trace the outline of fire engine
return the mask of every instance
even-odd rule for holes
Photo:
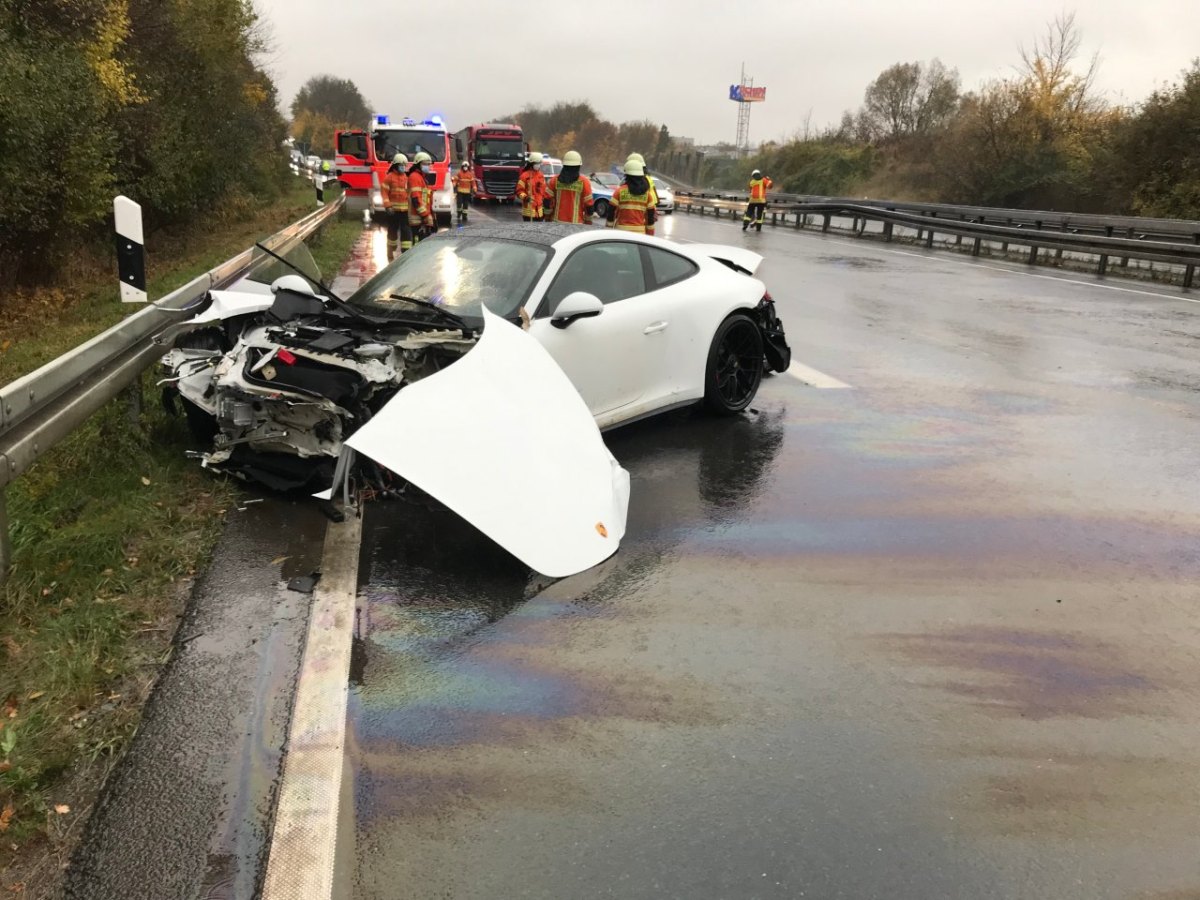
[[[514,197],[516,186],[528,147],[524,140],[520,125],[483,123],[469,126],[454,135],[455,152],[459,162],[467,161],[474,178],[473,196],[478,199],[507,201]]]
[[[372,214],[383,210],[380,186],[395,153],[403,153],[412,162],[417,152],[422,151],[429,153],[435,178],[433,204],[439,225],[450,225],[454,203],[454,191],[450,169],[450,144],[449,135],[439,115],[419,121],[409,118],[394,122],[386,115],[375,115],[367,128],[334,132],[336,152],[334,172],[344,191],[347,208],[354,211],[370,210]]]

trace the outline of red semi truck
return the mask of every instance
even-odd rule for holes
[[[440,117],[436,116],[418,122],[408,118],[393,123],[388,116],[376,115],[367,128],[335,132],[336,155],[334,173],[343,187],[348,209],[359,211],[369,208],[373,214],[382,210],[382,200],[378,191],[393,157],[397,152],[405,154],[411,163],[418,151],[430,153],[435,179],[433,205],[439,225],[449,225],[454,207],[454,190],[452,179],[449,135]]]
[[[455,153],[459,162],[467,161],[474,178],[473,196],[478,199],[508,201],[515,196],[516,185],[528,148],[519,125],[483,123],[469,126],[454,134]]]

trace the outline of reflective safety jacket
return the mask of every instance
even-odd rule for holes
[[[381,193],[385,210],[407,212],[409,208],[408,177],[402,170],[393,168],[387,172],[381,186]]]
[[[754,203],[762,203],[766,202],[767,196],[767,191],[772,187],[773,183],[769,177],[763,176],[762,178],[750,180],[749,185],[750,193],[749,202]]]
[[[516,188],[516,196],[521,203],[523,216],[539,220],[543,217],[544,202],[548,194],[544,175],[540,168],[522,169]]]
[[[425,224],[432,224],[432,187],[427,185],[427,180],[433,180],[433,175],[426,176],[418,170],[408,173],[409,213],[410,223],[414,225]]]
[[[581,174],[573,183],[567,184],[562,182],[557,175],[551,180],[548,190],[551,200],[550,221],[575,224],[583,224],[591,218],[593,200],[590,180]]]
[[[469,194],[473,191],[474,178],[473,173],[469,170],[460,170],[455,176],[454,180],[457,193],[462,194]]]
[[[622,184],[612,195],[612,218],[608,226],[621,230],[639,233],[652,233],[655,205],[655,191],[650,187],[644,194],[634,194],[627,184]]]

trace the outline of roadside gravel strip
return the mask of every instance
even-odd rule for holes
[[[334,882],[334,864],[345,739],[348,684],[363,519],[351,512],[343,523],[330,523],[326,534],[321,579],[315,591],[304,654],[289,731],[285,763],[262,898],[268,900],[322,900],[331,896]]]

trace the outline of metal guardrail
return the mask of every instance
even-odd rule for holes
[[[1031,226],[1042,229],[1055,228],[1073,233],[1089,233],[1110,236],[1123,235],[1127,237],[1145,240],[1162,239],[1200,244],[1200,221],[1147,217],[1088,214],[1071,212],[913,202],[772,192],[769,197],[772,206],[783,207],[799,204],[819,203],[864,206],[898,212],[912,213],[933,218],[966,220],[994,224]],[[744,202],[748,199],[747,193],[738,191],[677,191],[675,196]]]
[[[1186,290],[1193,286],[1196,266],[1200,264],[1200,221],[1089,216],[989,208],[820,198],[798,201],[771,194],[767,214],[772,225],[808,226],[811,216],[820,220],[822,232],[829,232],[833,218],[851,218],[854,222],[853,231],[860,236],[865,232],[858,224],[876,220],[883,225],[882,238],[891,242],[896,225],[917,230],[917,240],[932,248],[937,234],[973,239],[972,255],[979,256],[984,241],[1000,243],[1005,253],[1011,243],[1029,247],[1029,263],[1036,263],[1040,249],[1054,250],[1059,258],[1065,252],[1096,255],[1098,275],[1106,275],[1110,257],[1165,263],[1183,268],[1182,286]],[[736,215],[743,210],[747,201],[735,195],[710,196],[676,192],[676,207],[688,212],[712,210],[719,217],[725,209]],[[1139,228],[1128,227],[1128,222],[1141,223]]]
[[[252,261],[253,249],[248,249],[121,321],[109,329],[31,373],[0,387],[0,584],[4,580],[9,566],[8,527],[3,489],[137,378],[165,352],[155,339],[165,328],[181,320],[180,312],[203,298],[208,291],[227,285],[243,275]],[[290,241],[307,238],[340,210],[344,199],[335,201],[262,241],[268,248]]]

